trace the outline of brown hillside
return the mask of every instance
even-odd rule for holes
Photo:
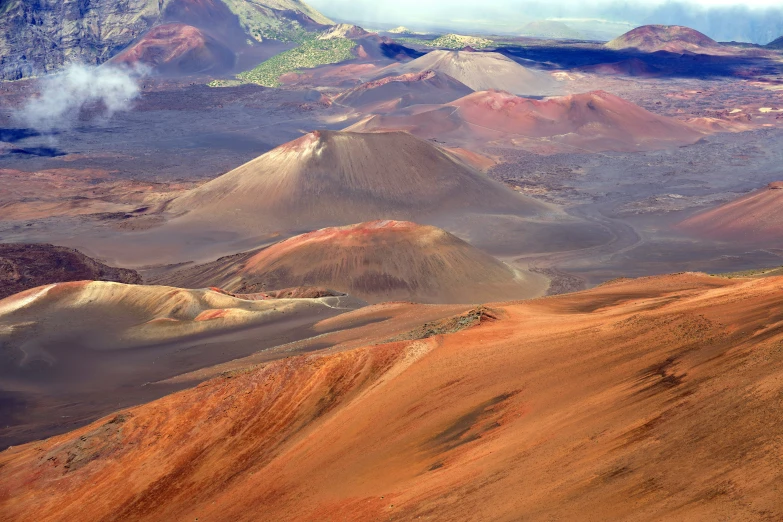
[[[618,50],[627,49],[635,49],[645,52],[665,51],[675,53],[683,53],[687,52],[708,54],[720,50],[721,46],[719,43],[700,32],[684,26],[668,25],[645,25],[634,29],[607,43],[606,48]]]

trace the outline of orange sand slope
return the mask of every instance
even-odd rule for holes
[[[636,151],[651,150],[694,143],[704,135],[701,131],[681,121],[654,114],[628,101],[603,91],[551,98],[541,101],[514,96],[505,92],[484,91],[474,93],[443,106],[427,107],[414,107],[389,114],[372,116],[348,129],[354,131],[405,130],[425,139],[436,138],[470,144],[485,144],[489,142],[500,142],[526,147],[535,147],[543,142],[564,148],[568,151],[578,150],[593,151]]]
[[[457,520],[776,520],[783,517],[781,497],[783,426],[779,415],[783,393],[783,314],[779,307],[783,278],[733,281],[693,273],[612,283],[584,293],[489,307],[478,326],[430,337],[438,329],[421,330],[401,340],[330,355],[305,355],[222,376],[197,387],[109,417],[70,434],[13,448],[0,454],[0,509],[7,520],[403,520],[420,519]]]
[[[489,301],[535,297],[546,291],[546,281],[538,276],[518,272],[451,234],[435,227],[397,221],[377,221],[336,228],[328,228],[294,237],[265,249],[239,263],[231,270],[216,270],[219,261],[199,267],[190,268],[162,279],[163,283],[191,287],[218,286],[230,292],[242,294],[260,292],[270,289],[314,285],[344,292],[372,303],[393,300],[405,300],[427,303],[477,303]],[[228,257],[224,263],[235,263],[235,257]]]
[[[783,182],[775,182],[760,190],[736,200],[698,214],[680,223],[676,228],[695,236],[711,238],[721,240],[754,243],[763,243],[767,246],[781,246],[783,242]]]

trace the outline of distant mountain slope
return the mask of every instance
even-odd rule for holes
[[[267,38],[287,39],[299,32],[331,24],[330,20],[298,0],[128,0],[124,2],[97,0],[86,2],[75,0],[7,0],[0,5],[0,80],[14,80],[58,71],[67,63],[78,61],[89,64],[102,64],[141,37],[154,26],[170,22],[176,22],[192,26],[207,32],[228,47],[246,46],[249,37],[257,41]]]
[[[634,29],[607,43],[606,48],[618,50],[627,49],[635,49],[646,52],[666,51],[676,53],[690,52],[695,53],[706,53],[720,49],[721,45],[714,40],[696,30],[684,26],[668,25],[645,25]]]
[[[559,21],[545,20],[541,20],[532,22],[526,25],[519,32],[523,36],[558,39],[581,39],[585,36],[564,23]]]
[[[776,49],[783,49],[783,35],[767,44],[766,47]]]

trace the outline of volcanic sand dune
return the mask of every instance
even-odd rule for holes
[[[419,73],[409,73],[398,76],[393,76],[364,83],[343,93],[333,100],[337,103],[357,109],[364,112],[386,112],[396,109],[421,104],[441,104],[450,102],[474,92],[470,88],[447,75],[433,71],[424,71]]]
[[[488,520],[775,520],[783,517],[779,488],[782,478],[783,426],[780,417],[783,317],[779,305],[783,278],[740,281],[684,274],[617,282],[583,293],[492,307],[479,313],[484,321],[456,320],[446,329],[431,325],[399,340],[338,353],[304,355],[223,376],[186,391],[113,415],[71,433],[7,450],[0,455],[0,507],[8,520],[192,520],[196,519],[269,520],[410,520],[420,518]]]
[[[760,190],[738,199],[695,215],[679,223],[676,228],[694,236],[735,242],[752,243],[761,243],[767,246],[783,246],[783,182],[775,182]]]
[[[45,244],[0,244],[0,299],[36,287],[53,283],[86,280],[95,280],[110,281],[129,284],[140,284],[143,280],[138,273],[132,270],[111,267],[90,258],[75,249]]]
[[[137,42],[112,59],[112,63],[131,65],[141,64],[151,67],[157,72],[163,74],[190,74],[204,72],[216,72],[227,71],[233,68],[236,60],[234,53],[225,45],[196,27],[177,23],[156,26],[148,32]]]
[[[433,145],[406,133],[364,133],[316,131],[272,151],[175,199],[169,207],[172,212],[185,214],[171,223],[258,234],[276,231],[310,231],[327,226],[344,225],[380,219],[399,219],[438,225],[474,213],[506,214],[523,217],[560,214],[556,208],[513,192]]]
[[[188,287],[218,286],[227,291],[238,294],[261,292],[271,288],[318,286],[344,292],[372,303],[394,300],[402,300],[429,303],[472,303],[533,297],[546,292],[546,283],[542,278],[518,272],[449,233],[435,227],[396,221],[377,221],[336,228],[327,228],[288,239],[241,260],[231,258],[164,277],[157,282]],[[216,271],[216,266],[227,263],[234,264],[233,270]]]
[[[493,52],[479,52],[436,50],[397,68],[403,73],[420,73],[426,71],[436,71],[447,75],[476,91],[489,90],[501,90],[520,95],[534,96],[553,95],[560,92],[557,82],[546,72],[526,68],[502,54]]]
[[[707,54],[721,52],[722,45],[700,32],[687,27],[674,25],[645,25],[632,30],[607,43],[606,47],[613,50],[634,49],[649,53],[663,51],[682,54],[687,52]]]
[[[0,399],[9,403],[9,417],[0,430],[0,440],[6,442],[26,437],[28,433],[40,435],[106,411],[119,403],[132,404],[139,396],[162,395],[167,391],[141,385],[253,353],[265,348],[310,336],[309,328],[318,321],[360,306],[356,300],[349,297],[326,297],[318,299],[288,299],[253,301],[241,299],[212,290],[184,290],[160,286],[144,286],[105,282],[80,281],[42,286],[0,300]]]
[[[497,91],[485,91],[472,94],[439,107],[413,107],[388,114],[372,116],[350,127],[349,130],[367,132],[393,130],[404,130],[425,139],[454,140],[475,146],[497,141],[523,146],[545,138],[547,142],[587,151],[644,151],[694,143],[704,135],[701,131],[675,119],[656,115],[626,100],[602,91],[538,100],[528,99]]]

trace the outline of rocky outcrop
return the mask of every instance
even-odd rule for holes
[[[110,267],[91,258],[74,249],[44,244],[0,244],[0,299],[33,288],[47,284],[85,280],[94,280],[116,282],[128,284],[142,284],[142,277],[133,270]]]

